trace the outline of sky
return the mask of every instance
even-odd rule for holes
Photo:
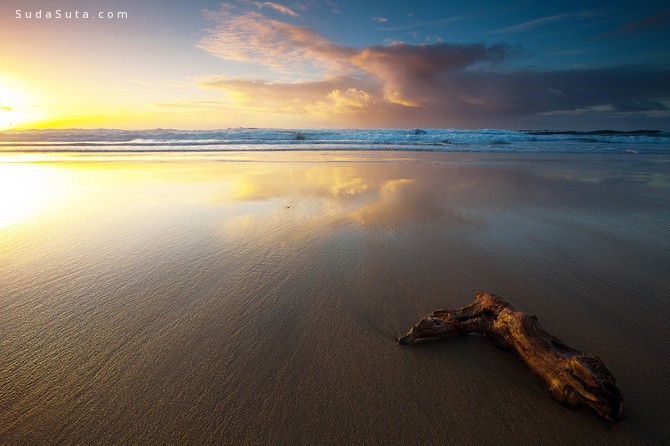
[[[272,1],[148,0],[3,0],[0,11],[0,131],[27,128],[155,128],[208,129],[238,127],[329,128],[483,128],[588,130],[605,129],[670,129],[670,4],[662,1],[564,1],[558,2],[463,0],[284,0]]]

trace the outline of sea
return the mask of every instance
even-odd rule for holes
[[[619,131],[613,130],[581,131],[480,129],[476,130],[450,129],[345,129],[341,130],[321,129],[232,128],[219,130],[186,130],[164,129],[138,130],[92,129],[60,129],[9,131],[0,132],[0,151],[45,152],[106,152],[223,151],[301,151],[308,150],[331,151],[344,150],[383,151],[488,152],[609,153],[646,153],[665,154],[670,153],[670,131],[652,130]]]

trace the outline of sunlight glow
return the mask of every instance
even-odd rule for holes
[[[58,190],[57,179],[53,169],[42,165],[18,163],[0,163],[0,229],[8,226],[26,221],[53,204],[52,198]]]
[[[29,91],[23,84],[0,73],[0,131],[18,128],[24,128],[29,125],[38,121],[42,118],[42,114],[37,111],[33,98],[27,91]]]

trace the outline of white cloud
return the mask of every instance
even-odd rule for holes
[[[266,7],[274,10],[283,14],[288,15],[294,17],[299,17],[300,15],[288,7],[274,2],[252,2],[256,7],[260,9]]]
[[[355,49],[337,45],[310,29],[271,19],[257,12],[250,12],[239,15],[233,14],[230,7],[225,7],[216,12],[206,11],[205,16],[214,23],[215,27],[207,30],[207,34],[199,43],[199,47],[215,55],[227,60],[258,63],[285,72],[303,72],[306,67],[318,68],[329,71],[344,69],[350,54],[354,53]]]

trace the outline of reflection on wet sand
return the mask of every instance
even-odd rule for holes
[[[300,221],[311,220],[321,220],[325,223],[349,221],[361,224],[387,224],[411,217],[422,219],[430,216],[438,217],[444,213],[440,203],[435,200],[427,186],[427,181],[399,177],[374,174],[375,166],[351,166],[313,167],[307,166],[303,168],[295,168],[278,180],[276,168],[269,171],[242,175],[231,180],[229,187],[231,193],[225,196],[224,201],[231,203],[276,200],[295,213],[301,213],[301,206],[307,206],[308,215],[301,215]]]
[[[50,167],[31,164],[18,163],[4,164],[0,162],[0,229],[35,218],[37,214],[42,213],[46,208],[53,207],[56,203],[60,194],[58,190],[60,185],[59,180]]]
[[[0,160],[3,213],[0,229],[0,433],[0,444],[314,444],[404,444],[415,442],[482,444],[501,441],[552,444],[661,443],[670,436],[664,417],[668,393],[670,334],[667,327],[670,257],[670,184],[666,157],[402,153],[313,153],[139,154],[49,154]],[[625,398],[628,418],[611,429],[587,411],[566,409],[543,395],[523,365],[475,337],[408,349],[399,348],[393,340],[419,317],[438,307],[457,307],[469,303],[478,289],[495,292],[511,299],[518,308],[537,314],[545,329],[578,348],[597,353],[617,377]]]

